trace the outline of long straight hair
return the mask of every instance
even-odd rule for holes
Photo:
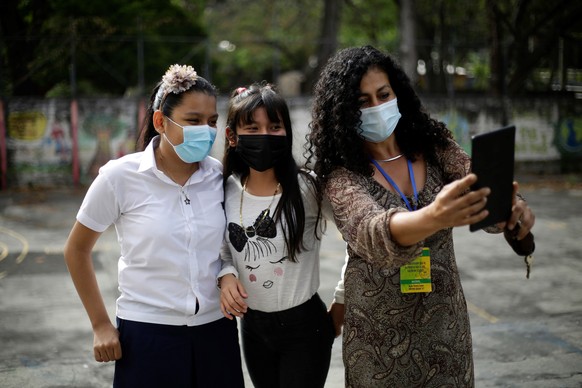
[[[252,123],[253,113],[259,108],[264,107],[270,121],[275,122],[282,122],[286,130],[287,146],[287,154],[276,163],[274,167],[276,177],[283,189],[281,198],[275,210],[274,215],[275,222],[279,222],[282,228],[289,258],[292,262],[297,262],[297,254],[304,250],[303,237],[305,226],[305,210],[298,178],[300,173],[308,183],[308,188],[314,190],[314,195],[317,199],[315,180],[309,173],[299,168],[292,154],[293,133],[288,106],[283,97],[278,94],[270,84],[253,84],[247,89],[237,89],[231,95],[226,123],[236,136],[236,127],[247,124]],[[249,167],[236,151],[235,147],[231,147],[226,141],[223,165],[223,176],[225,186],[229,176],[235,173],[244,181],[249,174]],[[317,232],[318,228],[321,210],[318,201],[318,214],[315,231],[316,238],[320,238]],[[284,227],[281,215],[285,218],[288,227]]]

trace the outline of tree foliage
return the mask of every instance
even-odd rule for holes
[[[560,89],[571,80],[566,79],[568,69],[577,69],[581,72],[582,60],[582,2],[575,0],[561,0],[550,2],[543,0],[487,0],[487,12],[491,35],[490,44],[494,77],[493,91],[503,94],[518,94],[528,90],[545,90]]]
[[[179,2],[168,0],[117,0],[95,1],[57,0],[2,0],[0,19],[2,35],[2,54],[0,66],[5,79],[10,80],[8,93],[16,95],[44,95],[56,90],[64,90],[63,85],[70,85],[70,68],[74,65],[80,93],[122,94],[131,88],[136,88],[140,82],[138,46],[143,41],[143,84],[149,86],[158,80],[169,64],[193,59],[197,62],[203,62],[205,33],[202,23],[204,1]]]
[[[398,29],[397,31],[399,13],[397,4],[393,1],[377,0],[349,0],[344,9],[342,28],[340,38],[340,43],[342,47],[359,46],[370,44],[386,51],[396,52],[398,45]]]
[[[211,39],[214,64],[213,79],[223,89],[229,89],[257,81],[277,82],[278,75],[291,70],[298,70],[305,73],[315,66],[312,56],[315,53],[319,36],[319,24],[323,6],[323,2],[308,0],[281,0],[275,1],[223,0],[221,1],[209,1],[206,15]]]
[[[449,0],[106,0],[83,2],[76,0],[3,0],[0,4],[0,93],[6,95],[70,95],[71,75],[75,69],[76,87],[80,95],[107,94],[118,95],[153,86],[170,63],[191,63],[224,92],[241,85],[257,81],[278,82],[280,75],[292,71],[303,74],[303,93],[309,93],[320,67],[337,48],[370,44],[399,56],[402,42],[415,41],[415,48],[405,56],[408,72],[412,71],[418,54],[420,74],[419,87],[426,92],[447,93],[462,90],[515,94],[531,91],[563,89],[571,82],[582,84],[582,23],[582,3],[578,0],[477,0],[461,2]],[[401,15],[402,5],[414,1],[412,17],[408,14],[406,23],[414,23],[414,33],[402,40]]]

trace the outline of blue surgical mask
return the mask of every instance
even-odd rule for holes
[[[209,126],[209,125],[185,126],[181,126],[168,117],[168,120],[183,129],[183,142],[178,145],[173,145],[164,132],[165,137],[168,142],[174,149],[179,158],[186,163],[191,163],[198,162],[204,159],[209,153],[215,140],[217,129]]]
[[[392,100],[387,102],[373,107],[361,109],[361,120],[362,122],[360,127],[361,131],[360,136],[366,140],[376,143],[386,140],[394,131],[401,116],[397,103],[397,99]]]

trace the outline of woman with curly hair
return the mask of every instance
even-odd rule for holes
[[[65,247],[65,259],[76,288],[92,324],[94,335],[93,351],[97,362],[115,361],[114,387],[244,387],[236,321],[225,319],[220,311],[220,292],[216,286],[216,277],[221,267],[220,253],[225,225],[221,163],[208,155],[215,140],[218,115],[216,89],[190,66],[172,65],[153,91],[139,143],[139,151],[109,162],[101,168],[84,199]],[[117,265],[120,296],[117,300],[116,325],[111,322],[100,293],[92,263],[91,253],[98,238],[112,223],[116,229],[121,252]]]
[[[489,189],[469,190],[478,177],[470,173],[470,159],[454,140],[445,125],[433,119],[424,110],[407,77],[392,57],[370,46],[342,50],[329,60],[315,86],[308,162],[313,163],[324,196],[330,201],[337,227],[348,244],[348,261],[345,276],[345,315],[343,339],[343,355],[346,372],[346,387],[474,386],[472,347],[469,318],[454,254],[452,228],[477,222],[488,216],[484,208]],[[524,201],[516,197],[510,219],[503,225],[494,226],[491,231],[500,232],[502,226],[512,230],[521,218],[520,240],[526,235],[534,224],[534,215]]]

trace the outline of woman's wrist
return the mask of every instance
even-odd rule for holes
[[[232,273],[228,273],[222,276],[217,278],[217,288],[220,289],[221,289],[221,285],[222,281],[223,278],[230,275],[234,278],[236,278],[236,276]]]

